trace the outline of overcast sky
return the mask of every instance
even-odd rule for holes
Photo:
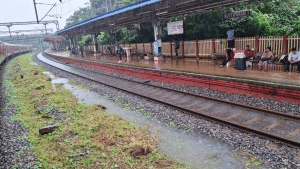
[[[15,22],[36,21],[35,8],[34,10],[33,0],[0,0],[0,23]],[[59,0],[36,0],[36,3],[57,4],[51,11],[42,21],[53,20],[59,20],[59,29],[63,29],[66,24],[66,19],[71,16],[74,12],[80,8],[85,7],[89,5],[89,0],[62,0],[63,3],[59,2]],[[16,25],[11,27],[11,31],[16,30],[23,30],[40,29],[45,27],[41,24],[35,24],[33,25],[21,25],[23,26]],[[45,5],[37,4],[37,8],[39,20],[43,18],[53,5]],[[46,28],[53,28],[54,33],[56,30],[56,24],[49,24]],[[1,26],[0,31],[8,31],[8,27]],[[48,16],[53,14],[55,17]],[[0,36],[4,36],[1,33]],[[6,34],[7,37],[10,34]],[[11,35],[16,35],[15,33]]]

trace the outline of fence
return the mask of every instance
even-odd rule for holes
[[[292,36],[287,38],[288,44],[287,42],[288,45],[287,50],[288,48],[288,52],[290,52],[291,48],[296,47],[297,50],[300,50],[300,42],[299,44],[300,40],[300,37],[296,36]]]
[[[300,37],[296,36],[289,37],[285,35],[281,37],[251,37],[235,38],[235,46],[236,50],[244,50],[247,44],[257,52],[263,52],[267,47],[271,47],[272,51],[277,55],[281,53],[286,53],[290,52],[291,48],[295,47],[300,50]],[[227,39],[209,39],[207,40],[181,41],[179,51],[178,49],[179,56],[186,57],[210,57],[212,53],[225,53],[227,46]],[[120,47],[131,47],[138,50],[143,53],[153,53],[153,43],[139,43],[135,44],[121,44]],[[172,42],[162,42],[162,54],[166,56],[175,56],[174,46],[173,46]],[[102,52],[105,45],[99,45],[99,51]],[[94,48],[87,48],[87,50],[92,52]]]

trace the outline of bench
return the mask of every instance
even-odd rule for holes
[[[275,65],[283,65],[284,67],[286,66],[282,63],[278,61],[273,61],[272,64]],[[256,63],[257,63],[261,60],[259,59],[255,59],[249,62],[252,62],[252,71],[253,69],[253,64]],[[261,57],[263,53],[260,52],[255,55],[259,58]],[[279,54],[280,58],[282,55],[287,55],[287,53],[283,53]],[[293,71],[293,66],[295,65],[291,65],[291,69],[292,67],[291,71]],[[275,53],[274,56],[273,60],[275,60]]]

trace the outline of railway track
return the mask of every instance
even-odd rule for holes
[[[213,98],[185,92],[163,87],[127,79],[123,78],[119,78],[112,76],[82,69],[80,73],[77,68],[59,63],[48,59],[42,56],[42,54],[38,54],[38,59],[47,64],[62,70],[81,77],[130,93],[167,105],[177,108],[191,114],[204,117],[206,119],[216,121],[223,124],[236,127],[245,131],[256,133],[263,137],[278,140],[284,143],[296,146],[300,146],[300,117],[266,109],[251,106],[232,102]]]

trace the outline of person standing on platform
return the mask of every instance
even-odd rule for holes
[[[234,58],[235,54],[234,53],[231,49],[227,49],[226,53],[226,57],[220,67],[221,68],[223,68],[228,62],[229,61],[233,58]]]
[[[180,42],[176,39],[173,40],[174,44],[174,48],[176,55],[177,58],[178,56],[179,43]]]
[[[254,57],[254,51],[250,49],[249,45],[246,46],[246,51],[245,49],[244,53],[246,57],[245,59],[247,60],[251,57]]]
[[[258,71],[261,71],[262,69],[262,67],[264,67],[264,71],[268,71],[268,64],[271,64],[272,57],[274,57],[274,55],[272,51],[271,52],[271,47],[267,47],[266,51],[265,52],[261,57],[261,59],[258,64],[259,68]]]
[[[119,56],[119,61],[117,62],[121,63],[122,62],[122,58],[123,50],[121,47],[121,45],[120,47],[118,43],[117,48],[117,53]]]
[[[83,52],[84,48],[81,44],[80,49],[80,51],[83,59]]]
[[[227,31],[228,39],[227,37],[228,44],[228,48],[230,48],[232,50],[234,48],[235,40],[234,42],[235,38],[234,35],[234,31],[232,27]]]
[[[296,72],[297,74],[300,73],[300,52],[295,49],[297,48],[292,48],[292,53],[291,51],[288,57],[288,59],[286,63],[286,67],[285,72],[288,73],[289,71],[290,64],[291,65],[297,65],[297,72]]]

